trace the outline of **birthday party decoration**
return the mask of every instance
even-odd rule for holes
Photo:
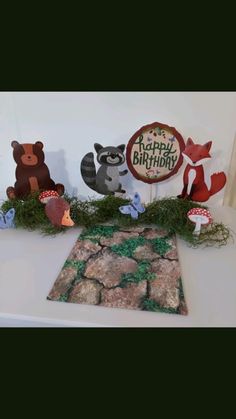
[[[131,215],[132,219],[138,219],[139,213],[143,213],[145,212],[145,208],[142,206],[141,202],[141,198],[139,194],[137,193],[135,193],[134,197],[130,204],[123,206],[122,205],[119,209],[122,214],[126,214]]]
[[[205,181],[203,164],[211,158],[210,151],[212,144],[212,140],[203,145],[195,144],[193,140],[189,138],[186,143],[186,147],[183,152],[183,156],[187,163],[187,165],[184,172],[183,179],[184,186],[181,195],[177,196],[180,198],[189,199],[193,201],[202,202],[207,201],[210,197],[218,192],[225,186],[226,180],[226,176],[224,172],[214,173],[211,177],[211,185],[209,190],[205,182]]]
[[[126,191],[122,187],[119,177],[127,174],[129,172],[127,170],[119,171],[119,167],[125,162],[125,154],[124,156],[125,145],[123,144],[116,147],[112,146],[105,147],[95,142],[94,147],[97,153],[97,162],[101,165],[96,174],[96,169],[94,161],[94,156],[92,152],[86,154],[81,162],[81,175],[85,183],[93,190],[103,195],[112,195],[116,192],[125,193]]]
[[[46,164],[44,163],[45,157],[43,150],[44,144],[38,140],[35,144],[20,144],[16,141],[12,141],[11,145],[13,149],[13,156],[17,165],[16,170],[16,182],[14,187],[8,187],[6,192],[9,199],[13,199],[17,198],[22,199],[34,192],[48,189],[55,190],[61,195],[64,193],[64,186],[61,184],[57,184],[51,179],[49,170]]]
[[[97,225],[82,232],[72,249],[48,296],[49,300],[67,303],[86,304],[115,308],[169,313],[187,315],[187,308],[183,289],[175,235],[165,230],[156,228],[150,228],[142,226],[130,228],[121,227],[113,225]]]
[[[126,155],[127,164],[131,172],[135,178],[149,184],[160,182],[176,174],[183,162],[182,152],[186,146],[183,139],[179,132],[174,128],[167,125],[156,122],[151,124],[144,126],[135,133],[129,141],[127,148]]]
[[[1,211],[0,212],[0,229],[4,229],[13,228],[15,227],[14,220],[15,214],[15,210],[16,209],[12,208],[5,213]]]
[[[68,202],[64,199],[60,197],[55,191],[44,191],[39,196],[39,202],[46,204],[45,208],[45,212],[52,225],[56,227],[67,226],[65,227],[70,227],[74,226],[74,222],[72,220],[70,216],[70,206]]]
[[[188,211],[187,215],[190,221],[195,224],[195,228],[193,232],[195,235],[199,236],[201,231],[201,226],[207,226],[212,223],[213,220],[209,210],[202,208],[194,208],[189,211]]]

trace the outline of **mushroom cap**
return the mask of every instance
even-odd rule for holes
[[[59,196],[59,195],[56,191],[52,190],[48,190],[43,192],[39,195],[39,200],[40,202],[45,204],[52,198],[58,198]]]
[[[201,220],[201,224],[206,224],[204,225],[210,224],[213,220],[209,210],[202,208],[192,208],[187,214],[188,217],[191,222],[196,223],[200,216]]]

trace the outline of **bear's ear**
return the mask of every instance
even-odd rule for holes
[[[117,148],[123,152],[124,152],[126,146],[124,145],[126,144],[122,144],[117,147]]]
[[[36,144],[35,145],[41,149],[43,149],[44,145],[42,142],[38,141],[34,143]]]
[[[14,141],[11,142],[12,149],[13,148],[14,148],[20,144],[18,142],[14,140]]]
[[[192,139],[190,138],[188,138],[186,145],[186,146],[190,146],[195,144],[194,143]]]
[[[97,153],[102,149],[103,149],[103,146],[98,143],[96,143],[95,142],[94,147]]]
[[[204,146],[207,150],[209,152],[211,148],[212,145],[212,141],[210,141],[205,144],[204,145]]]

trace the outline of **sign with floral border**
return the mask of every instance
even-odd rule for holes
[[[183,162],[182,152],[185,148],[185,143],[183,138],[179,132],[174,128],[158,122],[153,123],[142,127],[131,137],[127,146],[126,154],[127,164],[131,172],[135,178],[146,183],[153,183],[160,182],[169,178],[177,173]]]

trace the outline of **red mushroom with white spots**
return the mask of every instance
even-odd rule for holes
[[[39,201],[44,204],[47,204],[51,198],[59,198],[59,194],[55,191],[53,190],[50,190],[42,192],[39,196]]]
[[[190,221],[196,224],[193,234],[198,235],[199,235],[201,230],[201,226],[204,225],[206,226],[213,222],[212,217],[210,213],[207,209],[201,208],[192,208],[187,214],[188,217]]]

